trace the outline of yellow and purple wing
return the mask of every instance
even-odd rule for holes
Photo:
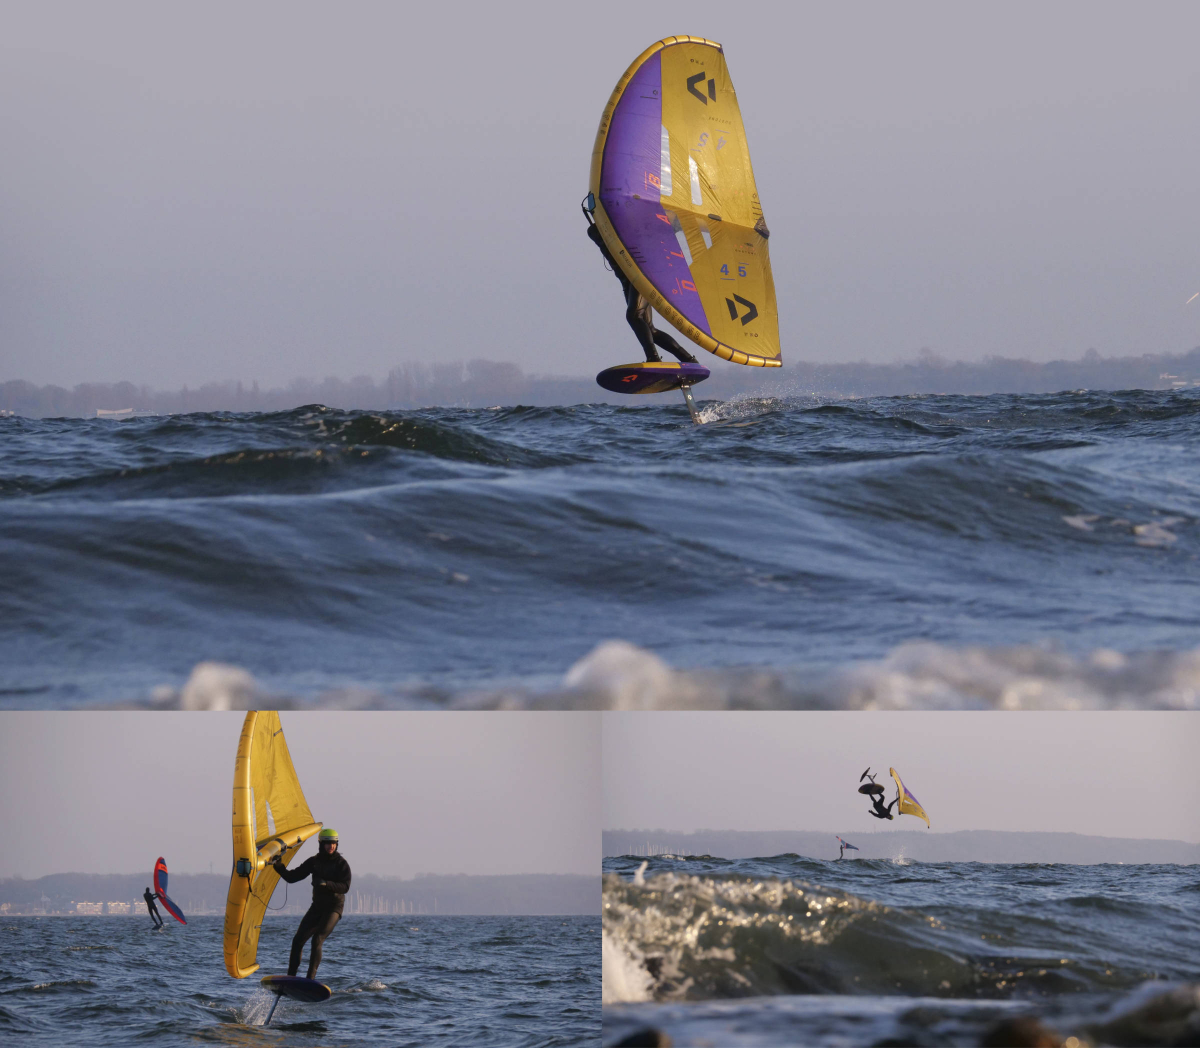
[[[927,814],[915,797],[904,785],[894,768],[888,769],[895,782],[898,790],[899,802],[897,809],[898,814],[906,814],[915,816],[925,821],[928,828],[930,824]]]
[[[761,210],[740,111],[721,46],[705,39],[677,35],[654,44],[633,62],[614,90],[602,117],[593,153],[589,187],[596,201],[595,220],[606,244],[628,279],[659,313],[688,338],[717,356],[740,364],[781,367],[776,299],[767,246],[769,233]]]

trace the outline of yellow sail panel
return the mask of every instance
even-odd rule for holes
[[[928,828],[930,824],[927,814],[915,797],[904,785],[894,768],[888,768],[897,786],[899,802],[897,806],[897,814],[906,814],[915,816],[925,821]]]
[[[615,89],[602,118],[593,155],[590,188],[596,199],[595,220],[608,248],[634,286],[679,331],[712,353],[738,363],[765,366],[781,365],[776,299],[767,246],[768,232],[757,193],[741,114],[720,44],[681,35],[657,42],[635,61]]]
[[[257,970],[257,947],[264,914],[279,877],[269,862],[278,855],[286,866],[304,841],[319,832],[322,824],[313,820],[289,754],[277,711],[250,711],[244,721],[236,755],[232,803],[233,868],[227,898],[224,932],[224,954],[227,971],[236,978],[244,978]]]

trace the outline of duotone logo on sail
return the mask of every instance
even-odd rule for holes
[[[740,296],[735,294],[732,299],[726,298],[725,300],[732,320],[739,320],[737,305],[744,306],[748,310],[740,319],[743,327],[758,316],[757,306],[752,302]]]
[[[707,97],[698,89],[697,85],[704,79],[706,74],[702,71],[687,78],[687,91],[707,106],[709,99],[716,101],[715,80],[710,78],[707,82]]]

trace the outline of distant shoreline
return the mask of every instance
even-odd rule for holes
[[[684,833],[661,830],[603,830],[603,856],[644,855],[712,856],[727,859],[754,859],[789,854],[821,860],[837,859],[837,833],[860,849],[848,857],[889,859],[901,855],[907,859],[930,862],[1109,864],[1200,864],[1200,844],[1168,839],[1112,838],[1069,833],[1002,831],[960,831],[941,833],[929,830],[854,831],[843,828],[835,831],[758,831],[706,830]]]
[[[74,912],[20,913],[0,913],[0,919],[31,919],[36,918],[59,919],[77,918],[92,919],[125,919],[149,916],[144,906],[140,913],[107,913],[99,914]],[[598,916],[599,909],[594,913],[583,913],[575,911],[523,913],[509,912],[499,913],[491,912],[469,913],[464,912],[448,913],[413,913],[399,915],[415,917],[468,918],[487,916],[541,917]],[[194,918],[205,917],[224,919],[224,913],[215,911],[198,911],[184,914],[190,923]],[[292,920],[303,913],[303,909],[295,911],[289,910],[283,913],[277,912],[267,916]],[[347,913],[342,916],[372,918],[394,916],[399,914],[375,913]]]
[[[432,365],[406,364],[392,369],[380,383],[369,377],[312,379],[297,378],[284,387],[267,389],[233,380],[164,392],[130,382],[78,384],[71,389],[16,380],[0,382],[0,416],[122,418],[150,414],[164,415],[197,412],[274,412],[315,404],[347,410],[411,410],[425,407],[482,408],[505,406],[564,406],[603,403],[647,406],[663,402],[656,398],[631,398],[605,392],[588,376],[529,375],[512,363],[481,360]],[[696,388],[696,398],[724,400],[740,396],[845,399],[874,396],[1038,394],[1080,390],[1179,390],[1200,388],[1200,346],[1184,353],[1105,358],[1091,350],[1079,360],[1040,362],[993,356],[977,362],[953,362],[928,352],[913,360],[889,364],[785,362],[782,368],[739,367],[712,360],[712,377]]]
[[[543,916],[599,913],[600,886],[598,874],[419,875],[411,880],[367,874],[356,875],[346,896],[346,915]],[[50,874],[37,879],[7,878],[0,880],[0,916],[135,916],[147,913],[143,896],[150,874],[67,874]],[[229,874],[170,874],[170,895],[187,916],[224,914]],[[297,917],[309,907],[310,895],[305,884],[273,901],[272,914]]]

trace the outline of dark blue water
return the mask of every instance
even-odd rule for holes
[[[1192,1045],[1200,1039],[1200,866],[938,863],[872,860],[831,862],[788,855],[746,860],[620,857],[604,860],[604,1043],[612,1044],[640,1028],[664,1030],[676,1045],[977,1045],[1004,1020],[1033,1019],[1064,1037],[1095,1044]]]
[[[186,927],[170,924],[157,933],[141,918],[0,918],[4,962],[0,963],[0,1033],[10,1044],[35,1045],[197,1044],[280,1045],[377,1044],[392,1046],[511,1046],[515,1048],[570,1048],[599,1041],[598,919],[591,917],[345,917],[326,942],[319,978],[333,989],[333,998],[319,1005],[282,1000],[269,1026],[264,1026],[274,998],[259,985],[259,975],[284,971],[295,919],[268,919],[261,935],[259,973],[238,982],[225,973],[222,956],[222,917],[195,917]]]
[[[1031,707],[1200,706],[1200,467],[1196,466],[1200,393],[1185,391],[969,397],[927,396],[835,402],[751,399],[706,407],[707,425],[691,426],[682,405],[656,398],[654,406],[350,412],[312,406],[278,414],[209,414],[106,420],[0,418],[0,701],[11,707],[107,704],[236,706],[268,694],[275,705],[402,706]],[[218,671],[186,688],[195,667],[209,661],[241,669]],[[605,640],[625,642],[578,665]]]

